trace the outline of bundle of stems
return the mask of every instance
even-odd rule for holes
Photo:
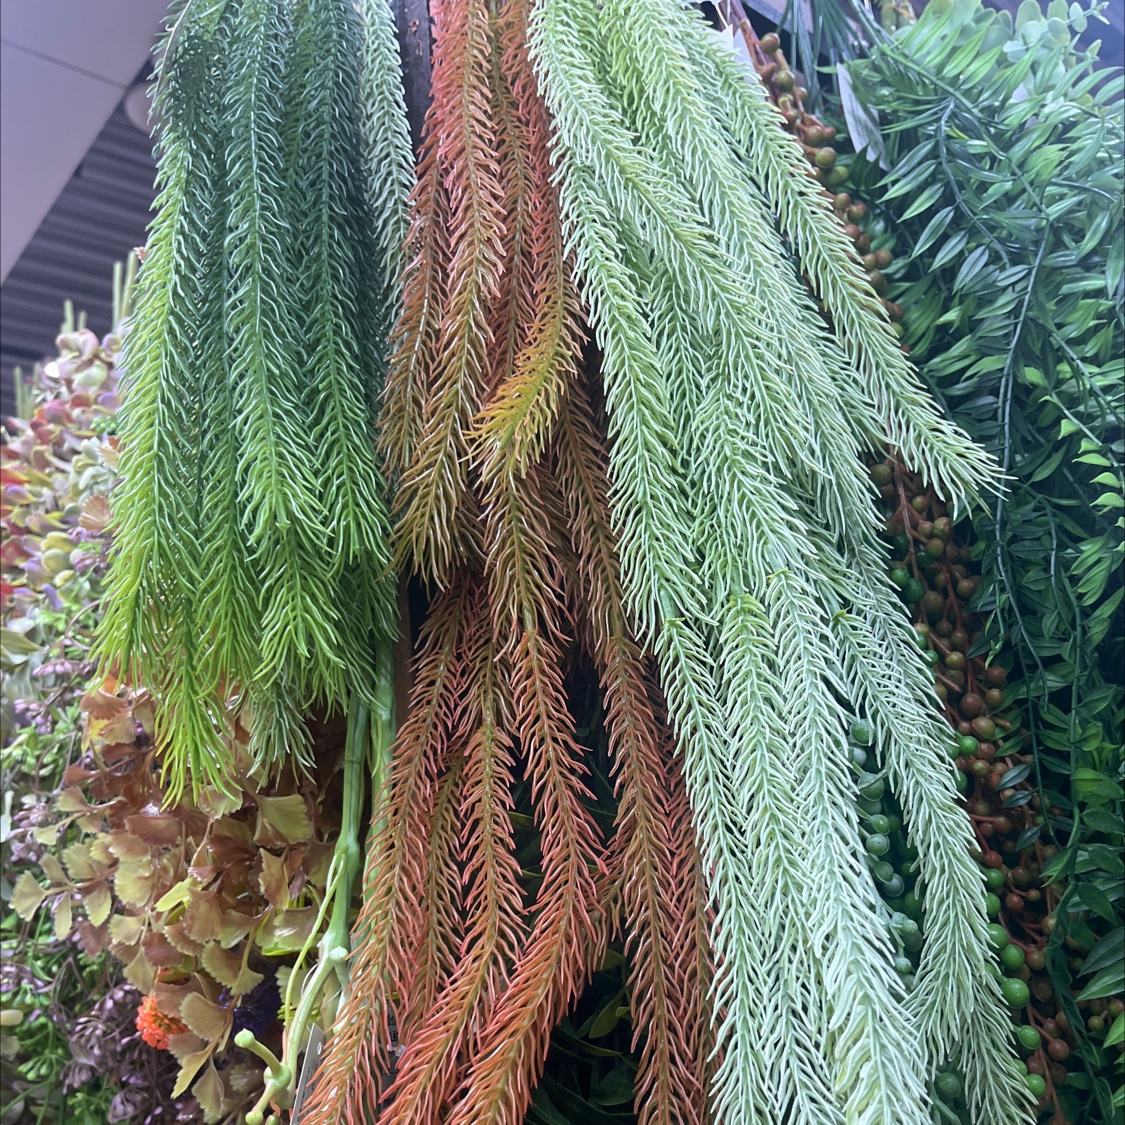
[[[159,697],[168,798],[174,802],[186,785],[231,787],[227,723],[239,707],[263,771],[307,753],[302,716],[311,705],[340,709],[353,691],[371,702],[378,661],[388,659],[396,621],[389,525],[374,445],[375,410],[396,294],[411,158],[391,14],[382,0],[192,0],[174,7],[155,80],[159,196],[126,343],[119,488],[115,494],[116,546],[100,639],[101,663],[149,686]]]
[[[393,755],[389,783],[373,823],[349,994],[335,1023],[306,1112],[306,1125],[378,1120],[398,1124],[519,1125],[542,1069],[551,1032],[598,966],[623,914],[633,1016],[640,1056],[635,1102],[644,1123],[703,1122],[708,1051],[703,900],[683,781],[662,722],[663,701],[629,627],[608,510],[605,449],[581,361],[582,329],[552,178],[548,122],[525,49],[529,0],[445,0],[434,4],[433,102],[427,115],[408,243],[404,299],[383,407],[381,444],[396,486],[393,514],[400,560],[435,591],[420,644],[410,708]],[[579,743],[563,673],[575,644],[600,678],[618,798],[616,830],[606,839],[591,809],[586,748]],[[511,817],[519,781],[529,784],[542,857],[542,878],[532,893],[522,884]],[[392,1018],[402,1055],[389,1058]]]
[[[930,1122],[929,1076],[949,1058],[959,1059],[974,1120],[984,1125],[1024,1121],[1028,1099],[1015,1059],[987,930],[984,885],[971,857],[969,818],[957,807],[954,774],[933,688],[886,572],[864,453],[889,446],[961,506],[995,484],[998,473],[985,454],[939,414],[912,371],[840,223],[760,83],[693,9],[674,0],[535,0],[530,49],[554,127],[562,214],[598,346],[611,436],[609,469],[628,609],[642,643],[652,646],[681,752],[698,841],[715,908],[712,942],[717,962],[712,1001],[722,1059],[711,1094],[714,1119],[734,1123]],[[893,970],[893,917],[877,891],[859,827],[855,800],[886,783],[900,804],[918,860],[926,939],[912,989]],[[858,719],[872,736],[878,771],[864,778],[853,771],[847,734]]]

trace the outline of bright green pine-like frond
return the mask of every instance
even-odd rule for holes
[[[413,153],[407,122],[400,61],[391,8],[385,0],[363,0],[357,5],[362,22],[361,63],[359,78],[359,126],[367,189],[367,198],[375,228],[375,241],[380,269],[384,337],[398,313],[400,276],[407,229],[407,199],[413,184]]]
[[[717,1046],[723,1057],[711,1091],[714,1118],[730,1123],[925,1122],[930,1118],[927,1072],[959,1052],[979,1125],[1017,1122],[1024,1102],[1003,1060],[1014,1062],[986,943],[982,887],[966,849],[969,823],[956,804],[942,734],[917,650],[881,570],[873,497],[861,457],[873,444],[890,442],[964,501],[994,483],[994,471],[984,454],[941,418],[918,384],[806,166],[763,97],[697,15],[674,0],[539,0],[532,22],[531,52],[556,129],[560,199],[602,363],[611,436],[612,499],[629,606],[656,654],[681,750],[701,855],[715,901]],[[850,708],[878,718],[878,744],[919,854],[929,911],[922,965],[910,995],[893,969],[892,919],[875,886],[854,806],[858,793],[846,742]],[[858,657],[840,637],[840,610],[856,612]],[[790,244],[832,326],[830,330],[790,258]],[[976,1059],[982,1049],[998,1061],[992,1077]],[[960,940],[971,953],[957,957],[948,943]],[[891,713],[914,717],[893,728]],[[971,1035],[958,1023],[972,1013]]]
[[[218,168],[222,142],[215,127],[219,106],[211,74],[221,62],[226,26],[214,27],[223,5],[196,6],[179,13],[174,58],[159,69],[156,108],[165,122],[158,150],[158,211],[138,285],[132,327],[127,336],[120,431],[127,436],[121,455],[122,482],[115,496],[118,541],[125,546],[112,569],[100,634],[103,666],[154,686],[164,697],[162,736],[170,745],[172,791],[181,790],[187,769],[207,783],[224,784],[223,749],[209,712],[216,682],[205,668],[196,607],[204,559],[198,485],[207,410],[215,393],[207,378],[214,352],[202,329],[203,316],[213,309],[216,284],[213,232],[224,214]]]
[[[159,693],[166,778],[172,799],[186,786],[227,785],[230,754],[222,736],[231,702],[245,704],[258,766],[266,770],[305,750],[302,714],[313,701],[339,708],[353,690],[371,701],[377,648],[394,634],[395,614],[388,520],[374,449],[374,418],[396,296],[410,152],[389,17],[374,1],[361,21],[349,0],[321,0],[297,7],[288,0],[195,0],[175,10],[155,96],[161,120],[158,150],[160,193],[128,337],[129,361],[120,431],[122,482],[113,501],[120,522],[99,651],[105,667],[142,680]]]
[[[882,425],[870,438],[894,447],[958,506],[998,487],[996,464],[937,409],[901,349],[878,300],[866,280],[845,233],[836,221],[795,139],[777,127],[777,112],[754,74],[698,20],[680,11],[667,28],[690,43],[701,89],[711,92],[713,110],[721,115],[750,174],[777,213],[782,231],[791,239],[804,272],[835,327],[835,333],[851,363],[856,377],[876,408]],[[663,0],[655,0],[647,7],[671,9]]]

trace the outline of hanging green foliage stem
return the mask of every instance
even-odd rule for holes
[[[229,785],[223,711],[233,700],[243,704],[259,766],[265,770],[304,750],[303,711],[311,704],[342,709],[354,690],[370,705],[380,662],[389,661],[396,614],[383,489],[374,454],[373,427],[404,226],[410,152],[390,11],[378,0],[356,6],[339,0],[194,0],[177,8],[156,77],[159,195],[127,350],[115,558],[100,636],[101,660],[159,692],[170,800],[188,785]]]
[[[1009,489],[973,518],[984,583],[979,609],[991,617],[984,644],[1013,657],[1007,699],[1019,706],[1043,807],[1057,812],[1021,842],[1062,847],[1043,877],[1067,882],[1049,944],[1048,971],[1089,1073],[1071,1076],[1061,1096],[1080,1121],[1113,1121],[1116,1112],[1107,1078],[1111,1055],[1073,1001],[1105,998],[1122,990],[1122,745],[1124,722],[1122,599],[1125,384],[1125,229],[1121,170],[1125,154],[1125,82],[1077,42],[1097,6],[1023,4],[1016,20],[969,0],[933,0],[916,26],[896,34],[851,68],[861,95],[878,112],[892,169],[873,193],[913,252],[892,270],[892,295],[907,308],[906,338],[926,378],[961,425],[995,455],[1011,476]],[[857,162],[852,172],[871,183],[880,173]],[[1092,954],[1076,965],[1067,947]]]
[[[879,575],[882,559],[862,452],[888,443],[963,503],[993,485],[995,469],[982,451],[939,415],[909,366],[830,206],[761,87],[695,13],[670,0],[539,0],[530,45],[556,129],[562,208],[599,347],[613,444],[610,462],[629,606],[655,653],[682,751],[695,822],[717,912],[711,937],[719,960],[713,996],[723,1057],[711,1094],[714,1118],[726,1122],[929,1122],[928,1072],[948,1056],[958,1054],[977,1122],[1023,1121],[1027,1098],[1014,1063],[986,930],[983,881],[967,853],[970,827],[960,809],[929,679],[893,593]],[[853,798],[886,780],[903,807],[926,890],[926,942],[914,989],[907,994],[893,971],[892,923],[868,868]],[[849,768],[848,731],[854,715],[866,720],[880,763],[880,774],[857,779]],[[797,269],[805,274],[833,327],[828,330]]]

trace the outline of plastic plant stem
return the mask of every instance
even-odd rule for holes
[[[244,1045],[268,1061],[267,1081],[260,1099],[245,1118],[247,1125],[262,1125],[265,1107],[272,1102],[287,1104],[292,1100],[299,1051],[323,989],[334,973],[341,993],[347,984],[346,960],[349,950],[349,914],[352,891],[363,859],[358,838],[364,799],[364,766],[371,768],[373,792],[381,792],[388,749],[394,735],[392,646],[381,647],[373,713],[355,692],[350,701],[344,760],[343,810],[339,834],[333,852],[324,898],[313,934],[331,908],[330,920],[319,942],[318,964],[304,981],[296,1012],[286,1031],[282,1060],[269,1060],[248,1037]],[[298,967],[311,948],[311,937],[297,960]],[[296,975],[295,970],[289,981],[290,990]],[[286,1007],[291,1001],[287,988]]]

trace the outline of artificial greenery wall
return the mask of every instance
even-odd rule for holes
[[[106,942],[142,930],[128,973],[148,989],[137,1028],[181,1062],[175,1096],[192,1089],[203,1120],[300,1123],[591,1121],[1016,1125],[1039,1103],[1070,1113],[1054,1070],[1022,1074],[1008,1009],[1028,1008],[1019,1036],[1029,1068],[1076,1043],[1096,1112],[1112,1107],[1104,1043],[1050,1031],[1030,995],[1047,964],[1060,989],[1082,974],[1092,1003],[1121,990],[1106,957],[1120,933],[1111,846],[1120,842],[1120,696],[1109,676],[1120,647],[1120,463],[1121,191],[1103,169],[1121,151],[1120,87],[1083,74],[1065,33],[1077,10],[1006,23],[969,1],[943,4],[890,40],[877,34],[854,82],[883,117],[893,171],[837,167],[831,129],[810,116],[776,37],[745,36],[752,68],[691,8],[672,0],[434,0],[432,94],[410,201],[406,121],[389,10],[380,0],[194,0],[174,8],[157,77],[161,195],[127,340],[112,567],[79,779],[106,803],[80,808],[81,847],[114,855]],[[84,897],[45,868],[49,885],[22,881],[23,913]],[[859,204],[833,191],[851,176],[881,203],[870,235]],[[409,703],[389,754],[392,675]],[[391,666],[396,629],[416,638],[412,668]],[[370,818],[363,879],[353,900],[366,786]],[[913,243],[882,300],[893,238]],[[409,576],[416,618],[403,618],[395,584]],[[257,994],[273,976],[286,982],[263,1017]],[[163,764],[165,812],[154,806],[153,763]],[[973,552],[953,524],[973,509]],[[1042,870],[1062,887],[1024,894]],[[1079,200],[1107,202],[1091,228]],[[129,737],[106,743],[109,710]],[[1034,847],[1036,868],[1006,862]]]
[[[905,307],[905,341],[951,415],[993,452],[1010,476],[1007,490],[973,515],[975,550],[984,579],[977,607],[989,620],[977,649],[1004,654],[1012,669],[1005,700],[1014,706],[1018,736],[1009,746],[1029,755],[1038,798],[1053,814],[1012,841],[1020,867],[1044,844],[1058,853],[1044,863],[1045,882],[1059,884],[1062,896],[1053,913],[1045,969],[1082,1064],[1059,1092],[1073,1121],[1112,1121],[1123,1103],[1118,1048],[1125,1021],[1108,1026],[1101,1005],[1122,988],[1122,818],[1123,658],[1122,585],[1125,244],[1122,216],[1122,75],[1104,69],[1076,37],[1094,32],[1096,14],[1074,4],[1022,5],[1015,21],[969,0],[934,0],[916,26],[880,43],[852,70],[861,100],[878,111],[890,174],[855,163],[852,175],[867,183],[905,257],[892,271],[891,295]],[[1004,912],[1003,921],[1012,934],[1025,933],[1020,917]]]

